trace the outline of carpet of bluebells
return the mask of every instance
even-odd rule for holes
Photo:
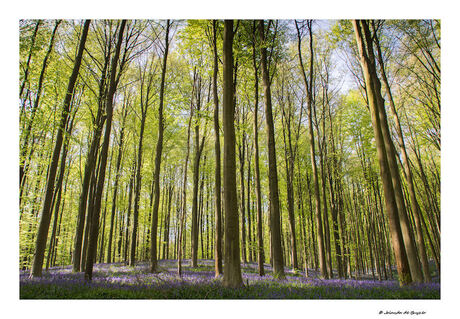
[[[320,280],[314,271],[309,271],[309,279],[301,273],[297,273],[287,270],[286,279],[278,280],[273,277],[270,266],[266,266],[266,275],[262,277],[258,276],[256,263],[250,263],[242,265],[244,287],[236,289],[222,287],[222,278],[214,278],[213,260],[200,260],[198,268],[191,268],[188,261],[183,262],[183,276],[179,277],[176,270],[177,264],[175,260],[161,260],[159,264],[159,272],[154,274],[149,273],[148,263],[140,263],[134,268],[121,263],[111,264],[95,264],[92,282],[85,282],[83,273],[72,273],[71,266],[50,268],[41,278],[29,278],[28,272],[20,271],[20,299],[27,299],[440,299],[440,286],[439,281],[427,284],[416,284],[401,288],[396,280],[386,281],[342,279]]]

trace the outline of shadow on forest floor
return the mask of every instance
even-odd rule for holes
[[[214,260],[199,260],[198,267],[192,268],[189,260],[183,260],[183,273],[180,278],[177,274],[177,260],[159,260],[159,273],[149,273],[148,263],[141,262],[133,268],[122,263],[104,264],[94,264],[93,282],[85,282],[83,273],[72,273],[72,266],[50,268],[41,278],[29,278],[27,271],[20,271],[20,299],[27,299],[440,299],[440,286],[439,281],[427,284],[413,284],[407,287],[399,287],[397,280],[388,280],[384,281],[372,280],[372,276],[358,280],[352,279],[335,279],[323,280],[318,277],[319,273],[309,268],[309,278],[305,277],[303,272],[286,268],[286,279],[282,280],[275,279],[272,274],[272,270],[269,265],[265,265],[266,276],[260,277],[258,273],[257,263],[242,263],[242,275],[244,287],[236,289],[222,287],[222,278],[214,278]]]

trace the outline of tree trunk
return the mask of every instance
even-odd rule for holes
[[[78,52],[76,56],[72,73],[68,85],[64,101],[61,115],[51,162],[49,167],[49,171],[46,185],[46,189],[38,232],[37,235],[33,264],[31,274],[32,277],[38,277],[42,275],[42,269],[44,256],[51,217],[51,203],[54,192],[54,188],[56,173],[62,146],[64,129],[65,129],[70,111],[70,102],[71,102],[80,67],[84,49],[89,28],[90,20],[85,20],[82,33],[80,40]]]
[[[167,210],[165,218],[165,223],[163,241],[163,253],[162,258],[165,259],[169,259],[169,238],[170,228],[171,210],[172,200],[174,192],[174,186],[173,181],[171,175],[169,182],[168,193],[168,197]]]
[[[115,179],[112,199],[111,218],[108,245],[108,253],[106,263],[113,263],[112,254],[112,243],[114,228],[114,222],[116,210],[116,202],[117,198],[120,175],[121,162],[123,153],[124,133],[128,108],[126,103],[124,103],[123,116],[122,123],[119,140],[118,149],[118,153],[117,157]]]
[[[313,127],[313,119],[312,104],[314,103],[312,91],[313,75],[313,44],[312,25],[312,21],[308,21],[307,23],[310,39],[310,78],[308,82],[304,69],[301,50],[301,39],[300,30],[296,20],[296,25],[298,37],[298,49],[300,66],[304,82],[307,92],[307,113],[309,124],[309,131],[310,153],[312,167],[314,187],[314,192],[316,208],[315,210],[316,216],[317,238],[318,245],[319,265],[321,272],[321,276],[326,279],[328,278],[323,233],[323,225],[321,209],[321,203],[319,189],[319,182],[316,162],[315,157],[315,143]]]
[[[403,134],[390,87],[385,71],[385,67],[379,41],[377,34],[375,34],[374,41],[377,49],[377,57],[380,67],[380,71],[388,99],[389,100],[390,110],[393,116],[394,121],[397,133],[401,156],[402,156],[403,166],[408,186],[410,198],[410,201],[414,217],[418,252],[422,266],[423,271],[423,275],[425,282],[430,282],[431,280],[423,235],[420,219],[421,214],[415,191],[415,188],[413,180],[412,173],[409,162]],[[375,24],[373,20],[372,26],[374,33],[375,33]],[[415,277],[414,281],[418,281]]]
[[[215,143],[215,222],[215,257],[214,255],[215,263],[215,276],[218,277],[223,273],[222,268],[222,224],[221,220],[222,216],[221,199],[221,160],[220,139],[219,116],[219,110],[218,89],[217,85],[218,69],[217,37],[217,21],[214,19],[212,23],[213,27],[213,90],[214,112],[214,121]]]
[[[150,253],[150,272],[153,273],[157,271],[157,236],[158,214],[160,191],[160,169],[163,145],[163,137],[164,127],[163,110],[166,70],[169,45],[169,36],[170,20],[167,20],[166,24],[165,39],[165,47],[163,57],[162,72],[161,77],[158,116],[159,114],[158,136],[155,159],[154,190],[154,204],[152,214]]]
[[[135,185],[134,183],[135,179],[135,165],[136,161],[133,161],[133,165],[131,169],[132,170],[129,181],[128,188],[128,205],[126,214],[125,233],[124,241],[123,258],[124,263],[128,263],[129,239],[133,239],[130,236],[131,219],[132,203],[132,197]]]
[[[411,274],[403,240],[396,201],[387,154],[387,151],[382,131],[381,126],[379,107],[379,82],[374,65],[374,61],[367,54],[364,47],[364,41],[361,28],[367,24],[362,21],[353,20],[353,24],[359,51],[359,56],[365,79],[367,93],[376,143],[381,177],[384,189],[385,201],[389,222],[391,237],[396,260],[400,284],[405,285],[412,282]],[[373,49],[368,45],[373,43],[367,42],[368,46],[367,48],[368,52]]]
[[[103,143],[100,154],[101,164],[99,169],[95,199],[94,211],[92,215],[91,227],[87,258],[86,259],[85,280],[92,281],[93,266],[97,249],[97,243],[99,228],[99,217],[100,213],[102,196],[104,184],[108,152],[110,141],[110,137],[112,122],[114,97],[116,89],[116,74],[120,51],[123,38],[123,34],[126,23],[126,20],[121,20],[115,52],[111,64],[110,83],[107,97],[106,110],[107,117]]]
[[[272,112],[271,95],[270,82],[267,63],[267,51],[265,47],[265,39],[264,22],[262,19],[259,23],[259,35],[261,43],[260,54],[261,52],[261,64],[262,78],[264,90],[264,99],[266,119],[269,167],[269,183],[270,203],[271,207],[270,212],[270,216],[271,238],[273,254],[273,270],[274,274],[277,278],[282,279],[285,277],[284,273],[283,254],[281,244],[280,202],[279,202],[277,169],[275,143],[273,117]]]
[[[141,89],[141,101],[140,105],[141,109],[141,124],[139,136],[139,141],[137,153],[136,174],[134,206],[133,227],[131,245],[131,249],[129,263],[130,266],[134,266],[136,262],[137,236],[138,229],[139,207],[140,193],[141,189],[142,175],[141,177],[142,161],[143,137],[144,133],[145,125],[149,103],[149,96],[152,79],[154,75],[150,75],[150,79],[148,84],[147,89],[145,100],[142,95],[143,93],[144,77],[142,78]]]
[[[82,185],[82,189],[80,194],[75,238],[73,256],[72,263],[73,261],[73,272],[77,272],[81,271],[82,258],[81,258],[83,234],[85,222],[86,208],[87,210],[88,194],[90,185],[91,177],[94,173],[103,126],[106,119],[104,108],[105,104],[104,97],[107,92],[106,82],[107,78],[107,71],[109,67],[110,57],[109,52],[105,57],[105,62],[99,83],[98,109],[94,124],[95,128],[94,129],[91,143],[86,160],[83,180]]]
[[[245,131],[239,133],[242,134],[241,145],[238,146],[240,167],[240,191],[241,191],[240,195],[241,217],[241,252],[243,264],[247,262],[246,249],[246,241],[245,212],[245,191],[244,174],[245,152]],[[245,114],[240,114],[243,121],[241,125],[244,126],[245,118]],[[236,127],[241,127],[239,122]],[[242,113],[244,112],[239,112]]]
[[[56,187],[56,191],[55,198],[53,198],[54,216],[52,232],[49,244],[48,257],[47,255],[46,269],[48,270],[52,253],[53,252],[56,235],[60,204],[61,200],[62,190],[62,184],[64,177],[68,148],[69,148],[69,142],[73,126],[73,122],[75,117],[73,117],[67,128],[66,133],[64,140],[64,144],[61,157],[61,161],[59,171]]]
[[[198,201],[199,179],[200,164],[201,154],[203,147],[204,143],[200,143],[200,134],[199,130],[201,101],[201,76],[197,75],[195,79],[194,84],[196,87],[196,111],[195,136],[195,152],[193,164],[193,184],[192,207],[191,247],[192,258],[191,265],[193,267],[197,267],[198,251],[198,236],[199,232],[198,221]]]
[[[223,169],[224,183],[224,201],[225,223],[225,233],[224,274],[223,283],[225,287],[237,288],[243,285],[241,274],[240,261],[239,235],[238,218],[238,210],[236,184],[235,136],[234,119],[235,107],[233,97],[233,35],[233,20],[225,20],[224,24],[223,47],[223,117],[224,139],[224,165]]]
[[[179,224],[179,229],[177,249],[177,256],[178,262],[177,267],[178,275],[181,276],[182,274],[182,255],[185,250],[183,247],[184,230],[185,226],[186,212],[186,207],[187,203],[186,199],[187,181],[188,161],[189,163],[190,147],[191,124],[193,116],[193,98],[192,96],[189,121],[187,128],[187,148],[186,155],[183,172],[184,172],[183,182],[181,210]],[[193,91],[191,95],[193,96]]]
[[[255,35],[256,31],[256,23],[254,20],[253,25],[253,62],[255,83],[254,86],[254,94],[255,96],[254,107],[254,162],[256,191],[257,213],[257,232],[258,246],[257,250],[258,270],[259,276],[264,276],[265,273],[264,268],[265,257],[264,254],[263,231],[263,219],[262,215],[261,192],[260,178],[259,159],[258,129],[258,111],[259,105],[258,100],[259,96],[258,91],[258,69],[256,59],[256,43],[255,45],[256,37]]]

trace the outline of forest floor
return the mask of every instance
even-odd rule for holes
[[[414,284],[401,288],[396,280],[389,280],[381,281],[369,279],[358,280],[352,279],[338,279],[322,280],[314,270],[309,270],[309,279],[301,272],[294,272],[286,267],[286,279],[278,280],[273,277],[271,267],[265,266],[266,275],[262,277],[258,276],[257,263],[250,263],[242,264],[242,274],[244,287],[236,289],[222,287],[222,278],[214,278],[213,260],[199,260],[197,268],[190,268],[190,260],[183,260],[183,274],[181,278],[177,274],[177,260],[160,260],[159,265],[159,272],[154,274],[149,273],[148,263],[143,262],[133,267],[128,266],[122,263],[106,264],[95,264],[92,282],[85,282],[83,273],[72,273],[72,266],[60,267],[54,267],[44,272],[42,278],[29,278],[29,273],[25,271],[20,271],[20,299],[27,299],[440,299],[440,281],[427,284]]]

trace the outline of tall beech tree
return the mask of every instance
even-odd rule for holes
[[[233,24],[233,20],[224,20],[223,48],[223,118],[224,140],[224,156],[223,160],[224,192],[225,230],[224,274],[223,281],[224,286],[236,288],[243,285],[241,273],[240,258],[239,235],[239,230],[238,207],[236,185],[236,165],[235,146],[236,140],[235,135],[234,120],[235,112],[233,82],[233,41],[234,35]]]
[[[146,118],[151,96],[150,92],[152,88],[155,72],[153,66],[154,61],[153,57],[150,63],[149,71],[140,70],[141,83],[140,94],[140,118],[141,122],[137,154],[136,169],[134,208],[133,225],[129,265],[134,267],[136,260],[137,239],[139,212],[139,206],[141,186],[142,176],[141,177],[143,142]],[[148,73],[148,79],[145,79],[146,73]],[[145,90],[145,96],[143,95]]]
[[[260,20],[258,26],[260,42],[261,66],[262,81],[264,89],[265,119],[266,118],[269,167],[269,180],[270,202],[270,216],[271,238],[273,265],[275,275],[280,278],[285,277],[284,273],[283,254],[281,244],[281,235],[280,208],[278,188],[278,181],[276,159],[276,155],[272,109],[271,94],[269,72],[267,62],[267,51],[265,45],[265,32],[264,21]]]
[[[219,108],[218,85],[217,81],[218,79],[218,71],[219,67],[218,62],[217,39],[217,30],[218,22],[215,20],[212,21],[212,38],[213,60],[213,74],[212,83],[214,110],[214,121],[215,143],[215,222],[215,267],[215,273],[216,277],[222,274],[222,227],[221,188],[221,162],[220,137],[219,114]]]
[[[164,119],[163,110],[165,90],[165,82],[169,44],[170,19],[166,21],[165,36],[165,45],[163,51],[162,71],[161,76],[159,99],[158,118],[158,138],[156,147],[154,181],[154,201],[152,215],[151,226],[150,261],[150,271],[153,273],[157,271],[157,248],[158,214],[160,191],[160,177],[161,161],[163,146],[164,124]]]
[[[195,150],[193,161],[193,182],[192,205],[191,245],[192,261],[191,260],[192,267],[197,267],[198,253],[198,237],[199,233],[198,220],[198,198],[199,184],[200,166],[200,162],[206,136],[204,132],[200,141],[200,129],[201,115],[200,117],[202,98],[201,96],[202,92],[202,80],[201,75],[197,73],[194,78],[195,94],[195,110],[194,139],[194,152]]]
[[[42,270],[45,251],[51,216],[51,204],[54,193],[54,188],[56,173],[59,162],[65,127],[66,127],[70,111],[70,106],[81,63],[90,24],[90,20],[85,20],[80,38],[78,50],[71,75],[69,79],[67,90],[63,104],[60,120],[58,128],[51,162],[49,166],[49,170],[46,185],[46,189],[38,232],[36,241],[33,265],[31,272],[31,276],[38,277],[42,275]]]
[[[125,136],[126,118],[128,114],[128,104],[126,100],[123,102],[122,113],[122,120],[119,138],[118,141],[118,151],[116,163],[115,179],[114,183],[112,199],[112,203],[111,214],[109,235],[108,244],[107,261],[108,263],[112,262],[114,256],[112,254],[112,247],[114,230],[116,213],[117,201],[118,191],[121,171],[120,173],[121,164],[123,153],[123,147]]]
[[[92,120],[94,128],[92,133],[92,137],[86,160],[82,185],[79,201],[77,220],[77,225],[74,244],[73,257],[73,271],[78,272],[81,270],[84,228],[86,222],[87,228],[89,225],[89,221],[86,217],[88,204],[91,200],[91,196],[89,196],[90,184],[96,168],[96,164],[103,127],[106,119],[104,112],[106,102],[105,99],[107,92],[107,80],[110,66],[111,50],[111,41],[107,41],[108,43],[103,44],[105,47],[104,62],[98,84],[98,108],[96,117],[92,116]],[[109,39],[113,36],[110,34]]]
[[[390,226],[390,230],[399,278],[400,284],[405,285],[412,282],[412,278],[401,229],[399,214],[395,196],[387,154],[387,150],[383,134],[381,127],[382,123],[380,119],[381,113],[379,104],[383,99],[380,92],[380,82],[377,76],[373,51],[372,41],[368,35],[365,42],[363,33],[370,33],[369,28],[366,21],[361,21],[353,20],[353,24],[355,32],[359,53],[360,62],[363,70],[371,115],[377,147],[381,178],[383,183],[385,198],[385,202]]]
[[[313,78],[314,76],[313,71],[314,61],[313,42],[312,21],[310,20],[305,23],[308,30],[310,43],[309,80],[307,77],[303,63],[301,44],[302,37],[301,30],[302,26],[296,21],[295,21],[297,32],[298,43],[297,44],[300,68],[307,94],[307,113],[308,119],[311,164],[313,175],[315,206],[315,210],[317,233],[316,231],[317,236],[319,263],[322,277],[327,279],[328,275],[326,261],[326,256],[323,232],[323,219],[321,209],[321,202],[319,190],[319,184],[317,166],[315,156],[315,143],[313,123],[313,114],[312,110],[314,102],[313,99]]]
[[[120,51],[123,40],[124,31],[126,24],[126,20],[122,20],[119,25],[117,41],[114,54],[111,62],[109,88],[108,89],[106,107],[106,116],[107,116],[103,142],[100,153],[101,162],[98,168],[97,185],[95,192],[95,200],[94,209],[92,213],[87,256],[86,256],[85,279],[90,281],[92,280],[93,266],[97,251],[97,242],[99,231],[99,219],[101,207],[102,195],[104,184],[106,170],[108,151],[109,147],[113,113],[114,98],[117,87],[117,69],[119,62]]]
[[[257,62],[256,43],[257,36],[256,35],[256,21],[254,21],[252,28],[253,32],[252,47],[252,51],[254,75],[254,112],[254,118],[253,122],[254,130],[254,159],[255,181],[255,185],[257,208],[257,229],[258,247],[257,251],[258,271],[260,276],[264,276],[264,266],[265,258],[264,251],[262,217],[262,201],[260,177],[259,158],[258,128],[258,107],[259,109],[258,77],[259,67]]]
[[[385,65],[376,26],[375,21],[371,21],[371,25],[374,35],[374,42],[377,52],[376,56],[380,67],[380,72],[382,80],[389,103],[391,113],[393,117],[397,133],[399,147],[404,169],[405,177],[407,181],[410,198],[410,202],[414,218],[418,253],[422,265],[424,281],[429,282],[431,279],[426,251],[425,249],[424,238],[420,220],[420,207],[417,199],[412,172],[410,165],[400,121],[395,105],[392,93],[385,69]],[[417,275],[418,281],[420,281],[420,275],[418,272]]]

